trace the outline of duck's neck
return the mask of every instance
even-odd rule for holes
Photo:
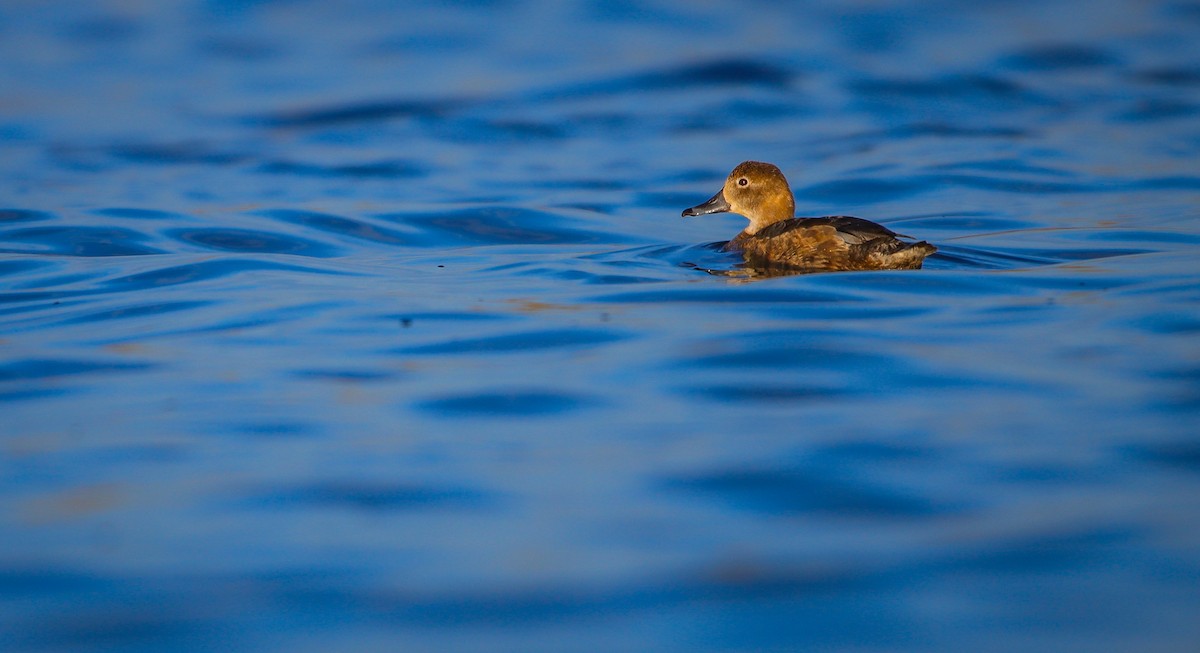
[[[760,230],[774,223],[794,217],[795,205],[791,192],[767,198],[747,216],[751,222],[739,236],[739,239],[743,234],[748,236],[756,234]]]

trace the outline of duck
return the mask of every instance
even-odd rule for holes
[[[782,171],[772,163],[745,161],[735,167],[726,179],[722,189],[706,202],[683,210],[682,218],[729,212],[739,214],[749,219],[749,225],[724,246],[724,250],[741,252],[748,267],[756,270],[824,271],[920,269],[925,258],[938,250],[926,241],[906,242],[900,238],[912,239],[871,221],[851,216],[794,217],[794,196]]]

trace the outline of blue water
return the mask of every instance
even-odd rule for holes
[[[1197,2],[626,2],[492,1],[461,3],[117,1],[4,4],[0,11],[0,647],[5,651],[1196,651],[1200,635],[1200,29]],[[790,177],[800,215],[855,214],[939,246],[923,270],[739,279],[737,255],[718,250],[745,222],[733,214],[683,220],[679,211],[707,199],[742,159],[773,161]]]

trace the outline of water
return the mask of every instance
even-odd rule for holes
[[[4,651],[597,651],[974,650],[1194,651],[1200,636],[1200,265],[1200,4],[1181,2],[874,3],[478,2],[461,5],[214,1],[198,2],[7,3],[0,11],[0,630]],[[802,275],[751,281],[704,273],[738,267],[717,245],[741,229],[740,216],[679,219],[679,211],[708,198],[741,159],[773,161],[790,176],[801,215],[851,213],[938,245],[923,271]]]

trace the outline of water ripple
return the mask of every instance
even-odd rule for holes
[[[336,178],[341,177],[356,179],[396,179],[413,178],[423,175],[425,171],[424,167],[408,161],[385,160],[376,162],[340,165],[324,165],[286,161],[270,161],[262,163],[256,170],[269,174],[282,174]]]
[[[53,214],[42,211],[10,208],[8,209],[0,209],[0,224],[10,223],[42,221],[55,218]]]
[[[252,499],[253,503],[265,508],[292,505],[300,507],[322,507],[371,511],[382,511],[475,508],[485,506],[494,495],[474,489],[388,482],[350,481],[319,482],[300,486],[289,490],[269,490]]]
[[[768,384],[756,384],[751,382],[732,385],[714,385],[690,386],[681,389],[684,394],[699,397],[712,402],[734,404],[750,403],[755,404],[786,404],[793,405],[809,402],[820,404],[854,395],[854,391],[847,388],[808,384],[787,384],[776,382]]]
[[[297,370],[292,374],[298,378],[349,384],[356,383],[368,383],[388,381],[401,377],[401,375],[393,371],[386,371],[362,369],[332,369],[322,368],[320,369],[309,369]]]
[[[106,362],[83,360],[42,359],[20,359],[0,364],[0,383],[37,381],[84,375],[146,370],[153,366],[144,363]]]
[[[444,246],[466,244],[573,244],[604,242],[621,242],[627,238],[563,225],[574,221],[566,216],[517,207],[485,206],[448,212],[424,213],[394,213],[381,215],[380,218],[404,224],[429,234],[425,244]]]
[[[79,324],[145,317],[190,310],[212,304],[208,301],[171,301],[169,302],[145,303],[85,312],[62,320],[57,324]]]
[[[198,164],[222,166],[236,164],[247,159],[248,155],[240,153],[215,150],[209,144],[201,142],[177,142],[173,143],[129,143],[110,146],[106,149],[106,153],[113,158],[134,163],[153,165],[181,165]]]
[[[885,201],[913,195],[929,191],[929,185],[918,179],[878,179],[861,178],[857,179],[842,179],[818,184],[797,189],[795,195],[799,198],[835,205],[879,203]]]
[[[401,348],[395,353],[430,355],[455,355],[489,353],[506,354],[535,351],[596,346],[624,340],[627,336],[608,330],[580,329],[553,329],[486,337],[457,339],[444,342]]]
[[[143,245],[148,236],[138,231],[116,227],[46,226],[0,231],[0,242],[27,243],[41,246],[46,249],[30,249],[0,248],[0,252],[11,253],[31,253],[91,257],[134,256],[164,253],[163,250]]]
[[[975,188],[1027,195],[1032,194],[1056,194],[1112,191],[1111,186],[1081,183],[1072,183],[1057,181],[1048,181],[1036,179],[1017,179],[1001,178],[990,176],[954,174],[941,177],[941,182],[969,188]]]
[[[197,245],[206,249],[226,252],[251,253],[291,254],[316,257],[330,257],[338,254],[338,249],[330,245],[285,234],[244,229],[217,228],[168,229],[167,234],[185,243]]]
[[[960,107],[970,106],[973,111],[1001,111],[1052,104],[1049,100],[1036,94],[1017,81],[994,75],[978,73],[963,73],[923,79],[871,78],[854,81],[849,84],[850,91],[869,106],[883,110],[894,110],[908,107],[916,111],[928,111],[928,100],[936,99],[940,106],[953,105]]]
[[[139,220],[162,220],[166,221],[185,220],[186,216],[178,213],[153,209],[122,207],[99,208],[91,212],[96,215],[109,217],[124,218]]]
[[[46,261],[29,259],[19,260],[4,260],[0,259],[0,277],[13,275],[19,277],[30,273],[36,270],[52,267],[52,264]],[[14,285],[9,287],[15,288],[19,286]]]
[[[543,101],[559,99],[570,99],[719,86],[754,86],[781,88],[788,86],[796,76],[790,71],[770,63],[744,59],[722,59],[577,84],[573,83],[529,93],[522,101]],[[277,128],[320,128],[345,124],[374,122],[398,119],[442,119],[456,112],[478,105],[481,100],[464,98],[423,99],[395,98],[371,101],[354,101],[311,108],[285,110],[248,118],[247,124]],[[493,103],[513,102],[514,98],[493,98]],[[491,123],[493,129],[505,123]],[[535,133],[542,133],[540,126]]]
[[[507,388],[499,391],[466,393],[433,398],[416,404],[418,408],[446,417],[529,417],[545,415],[555,415],[569,412],[592,402],[586,398],[565,393],[542,390],[524,390]]]
[[[1054,71],[1087,69],[1109,67],[1119,63],[1119,57],[1107,50],[1096,47],[1071,44],[1048,44],[1022,50],[1014,54],[1004,56],[1000,61],[1001,65],[1015,70],[1032,71]]]
[[[473,101],[462,99],[417,100],[407,99],[386,99],[373,101],[351,102],[306,108],[284,110],[246,119],[248,124],[276,128],[318,128],[352,123],[373,122],[403,118],[437,118],[471,105]]]
[[[1194,473],[1200,474],[1200,442],[1185,442],[1165,443],[1130,447],[1126,449],[1127,455],[1170,468],[1180,469]]]
[[[789,369],[812,368],[834,370],[863,366],[879,369],[889,362],[890,356],[880,353],[866,352],[817,344],[817,334],[782,331],[749,332],[732,344],[732,350],[689,358],[686,362],[687,366],[722,369]]]
[[[739,509],[759,512],[770,515],[815,513],[826,513],[847,516],[908,519],[941,515],[954,510],[954,506],[894,488],[885,487],[853,479],[834,477],[813,469],[794,467],[733,470],[724,470],[666,479],[662,482],[667,488],[721,501]]]
[[[552,122],[510,119],[495,119],[491,120],[473,119],[464,119],[455,121],[445,132],[445,136],[450,140],[461,143],[490,144],[517,143],[524,144],[541,141],[561,141],[575,136],[574,129],[569,126]]]
[[[1132,107],[1116,113],[1115,119],[1126,122],[1143,123],[1160,121],[1185,119],[1200,115],[1200,103],[1182,100],[1150,98],[1137,100]]]
[[[687,287],[683,288],[644,290],[598,296],[591,301],[606,303],[640,303],[663,304],[677,303],[724,304],[773,304],[818,303],[822,304],[863,301],[859,298],[851,295],[803,289],[783,289]]]
[[[1011,231],[1037,228],[1037,223],[1030,221],[998,216],[983,212],[956,212],[930,215],[921,215],[898,218],[892,224],[893,228],[899,228],[896,223],[903,223],[903,229],[922,230],[941,230],[966,232],[974,234],[981,234],[990,232]]]
[[[762,61],[732,58],[685,65],[577,85],[570,85],[537,93],[534,97],[545,99],[567,97],[571,98],[686,89],[696,87],[704,89],[727,86],[758,86],[770,88],[784,88],[790,85],[796,77],[793,72],[783,67]]]
[[[1165,66],[1146,69],[1133,74],[1133,79],[1140,81],[1168,86],[1174,88],[1181,86],[1200,86],[1200,67]]]
[[[1200,7],[1195,0],[1007,3],[735,3],[474,0],[466,3],[313,3],[212,0],[180,4],[102,0],[92,3],[0,3],[0,415],[0,640],[18,650],[410,650],[973,650],[1194,649],[1200,385],[1199,159]],[[790,175],[803,213],[851,211],[938,246],[923,270],[752,278],[722,242],[745,224],[735,215],[683,222],[678,211],[706,197],[741,159],[775,161]]]
[[[301,266],[245,259],[220,259],[165,267],[122,276],[107,281],[105,285],[114,290],[132,290],[177,285],[210,280],[251,271],[274,271],[325,274],[348,274],[344,272],[336,272]]]
[[[296,224],[330,233],[388,245],[417,245],[422,242],[417,235],[387,228],[367,221],[329,214],[287,209],[261,211],[259,214],[286,222]]]

